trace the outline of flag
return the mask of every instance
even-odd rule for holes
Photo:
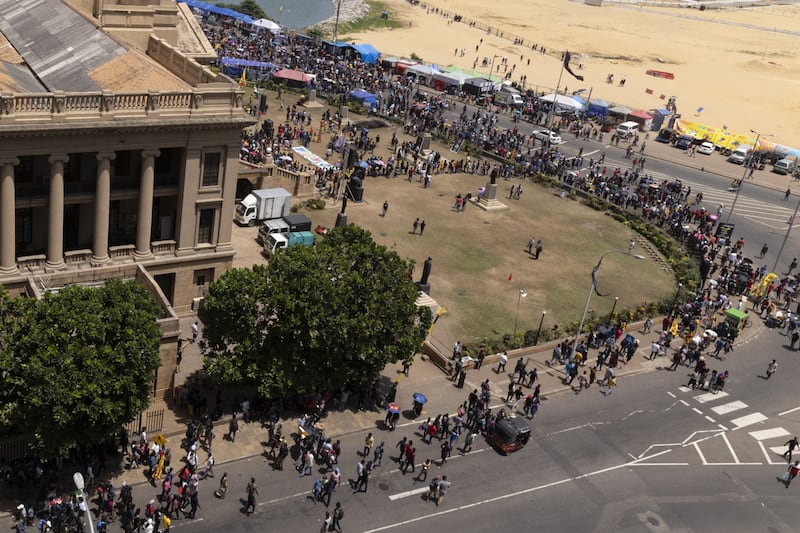
[[[513,273],[509,275],[508,280],[510,283],[512,280]]]
[[[246,87],[246,67],[244,67],[239,83],[240,87]]]
[[[580,75],[576,75],[572,70],[569,65],[571,58],[571,54],[567,51],[564,56],[564,61],[563,65],[564,69],[579,81],[584,81],[584,77]]]

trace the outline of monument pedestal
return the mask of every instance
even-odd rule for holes
[[[425,293],[425,294],[430,295],[431,285],[430,283],[425,283],[417,282],[416,284],[418,288],[418,290]]]
[[[485,187],[484,194],[478,199],[472,201],[478,207],[486,211],[509,209],[508,206],[497,200],[497,184],[487,183]]]
[[[345,227],[347,224],[347,215],[343,213],[338,213],[335,225],[335,227],[339,228],[340,227]]]

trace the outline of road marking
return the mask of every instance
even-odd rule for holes
[[[722,433],[721,436],[728,448],[731,453],[734,460],[737,464],[741,463],[730,442],[725,433]]]
[[[696,441],[693,445],[701,460],[703,464],[703,465],[707,465],[708,463],[699,446],[697,442]]]
[[[539,491],[567,483],[596,476],[602,474],[624,468],[637,465],[639,461],[656,457],[670,452],[672,450],[665,450],[639,460],[627,462],[585,474],[580,475],[533,487],[487,499],[478,501],[472,503],[449,509],[428,514],[365,531],[365,533],[375,533],[404,526],[436,517],[442,516],[472,508]]]
[[[705,416],[705,417],[709,422],[714,423],[715,423],[715,419],[713,419],[713,418],[709,416]]]
[[[680,386],[678,389],[682,392],[689,392],[693,390],[689,387],[684,386]]]
[[[781,427],[777,427],[779,428],[775,428],[751,432],[748,434],[752,437],[758,441],[774,438],[782,437],[790,435],[788,431]]]
[[[730,421],[732,423],[736,426],[733,431],[740,429],[747,426],[762,422],[768,419],[768,417],[760,413],[756,412]]]
[[[418,488],[389,496],[389,500],[393,501],[404,498],[412,496],[418,494],[422,494],[430,489],[426,486]]]
[[[692,408],[692,410],[698,414],[702,415],[703,413],[702,411],[697,408]]]
[[[720,392],[716,394],[709,392],[708,393],[696,396],[694,398],[697,402],[702,404],[705,403],[723,398],[729,396],[729,394],[725,392]]]
[[[198,519],[194,519],[187,521],[176,522],[175,524],[171,526],[173,528],[177,528],[183,526],[192,524],[203,521],[204,519],[205,518],[200,518]]]
[[[796,411],[800,410],[800,407],[797,407],[780,413],[778,413],[778,416],[782,416]]]
[[[768,464],[772,465],[785,464],[785,461],[773,461],[771,456],[768,452],[763,442],[759,441],[758,444],[761,449],[764,456]],[[782,445],[777,447],[771,447],[770,450],[774,455],[781,456],[784,448]]]
[[[682,400],[679,400],[679,402],[685,406],[689,406],[689,405],[686,401]]]
[[[677,462],[673,463],[638,463],[634,465],[630,465],[633,466],[639,467],[642,466],[687,466],[691,463],[685,462]]]
[[[712,411],[718,415],[723,415],[748,407],[748,405],[741,401],[735,401],[729,403],[714,407],[711,408]]]
[[[719,426],[722,430],[727,431],[728,429],[725,425],[721,424],[718,424],[718,428]]]
[[[667,393],[670,397],[675,398],[676,396],[676,395],[669,391],[667,391]]]

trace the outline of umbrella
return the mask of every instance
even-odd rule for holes
[[[292,157],[287,155],[282,155],[284,156],[280,156],[279,159],[281,161],[291,161],[293,160]]]
[[[414,401],[420,404],[424,404],[428,401],[426,396],[424,394],[420,393],[414,393],[413,396]]]
[[[713,330],[708,329],[703,332],[704,337],[717,338],[718,334]]]
[[[394,402],[391,402],[386,405],[387,412],[388,411],[392,413],[398,413],[402,410],[401,409],[398,403]]]
[[[369,165],[364,161],[359,161],[356,166],[361,167],[359,168],[367,169]]]

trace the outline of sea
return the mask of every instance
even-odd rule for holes
[[[330,0],[256,0],[257,4],[267,13],[267,18],[276,22],[285,28],[294,29],[299,29],[311,27],[335,15],[335,4]]]

